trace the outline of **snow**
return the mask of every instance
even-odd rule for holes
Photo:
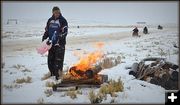
[[[124,84],[124,92],[117,92],[117,97],[113,98],[109,95],[107,96],[107,100],[103,100],[102,103],[110,103],[111,100],[114,99],[114,103],[158,103],[163,104],[165,101],[165,90],[163,87],[151,84],[144,81],[136,80],[133,76],[128,74],[129,70],[125,69],[126,66],[131,66],[134,62],[138,62],[146,57],[162,57],[178,65],[178,49],[173,47],[173,43],[178,44],[178,33],[177,28],[166,28],[162,30],[158,30],[154,27],[149,29],[150,34],[145,35],[140,32],[141,37],[131,37],[132,28],[91,28],[70,28],[67,43],[65,55],[64,68],[68,68],[77,62],[78,58],[74,54],[75,51],[80,51],[76,49],[89,52],[94,50],[93,44],[97,41],[102,41],[106,44],[103,49],[104,53],[108,54],[108,56],[121,56],[122,62],[116,66],[109,69],[104,69],[99,73],[108,75],[108,78],[116,80],[120,77]],[[42,98],[44,101],[44,103],[90,103],[88,96],[88,92],[92,89],[86,88],[81,89],[82,94],[77,94],[77,98],[73,99],[72,100],[69,96],[63,95],[67,92],[53,92],[53,95],[47,97],[44,91],[49,88],[44,85],[48,81],[54,81],[54,78],[50,78],[46,80],[42,81],[41,77],[48,72],[47,61],[47,54],[42,56],[36,53],[36,48],[41,41],[41,35],[43,34],[44,28],[43,30],[44,25],[39,23],[39,26],[33,26],[27,25],[26,29],[21,27],[25,27],[25,24],[15,25],[3,25],[3,34],[4,38],[2,40],[3,53],[3,57],[2,61],[5,65],[1,72],[2,72],[2,103],[37,103],[37,100]],[[32,77],[32,83],[28,83],[18,84],[13,82],[18,78],[26,77],[28,76]],[[24,65],[28,69],[32,72],[23,72],[12,66],[17,65],[17,64]],[[14,86],[17,85],[20,87],[7,88],[3,85],[10,85]],[[97,92],[98,88],[93,89]],[[99,37],[104,40],[98,39]],[[166,53],[161,55],[162,52]],[[32,34],[29,36],[26,34]]]
[[[141,27],[145,25],[132,24],[134,25],[113,24],[109,24],[98,21],[96,21],[90,20],[92,21],[87,20],[82,22],[82,21],[69,20],[69,32],[68,36],[70,37],[83,36],[87,36],[107,34],[121,32],[132,31],[132,28],[137,25],[141,28],[138,29],[142,29]],[[43,20],[45,19],[35,21],[26,19],[27,20],[20,19],[19,21],[18,19],[18,24],[15,24],[15,22],[11,22],[10,24],[3,23],[2,32],[3,30],[3,39],[11,39],[28,38],[34,38],[41,37],[44,33],[45,28],[46,24],[46,20]],[[155,28],[150,26],[152,25],[149,25],[150,30],[153,29]],[[77,28],[77,26],[80,26],[80,28]],[[114,27],[114,26],[119,26],[115,28]],[[88,26],[87,24],[88,22]],[[36,24],[37,23],[39,24]]]

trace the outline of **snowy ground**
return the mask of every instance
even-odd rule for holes
[[[100,41],[105,43],[105,48],[104,46],[103,51],[111,56],[121,56],[123,63],[120,64],[112,68],[101,71],[100,74],[107,74],[109,79],[118,79],[120,76],[124,84],[124,91],[116,93],[118,96],[114,98],[108,96],[107,100],[102,101],[102,103],[109,103],[113,99],[115,103],[165,103],[165,89],[159,86],[154,85],[146,82],[134,79],[135,78],[127,73],[130,71],[125,69],[126,66],[131,66],[133,62],[138,62],[142,59],[146,57],[164,57],[168,60],[178,65],[178,58],[179,50],[173,47],[173,43],[178,44],[178,33],[177,28],[166,28],[163,30],[158,30],[155,28],[151,28],[148,35],[143,35],[141,31],[140,33],[142,36],[137,38],[131,37],[131,32],[132,28],[126,29],[124,30],[120,28],[117,32],[117,28],[109,29],[105,28],[97,29],[99,28],[79,29],[70,29],[71,34],[68,34],[67,42],[64,65],[64,69],[72,65],[77,62],[78,58],[72,53],[77,50],[81,50],[90,51],[94,50],[93,43]],[[52,81],[53,77],[43,81],[42,82],[41,77],[48,72],[48,69],[46,61],[47,59],[47,54],[43,56],[37,54],[36,49],[41,40],[40,36],[43,32],[43,30],[39,31],[34,28],[31,28],[35,30],[18,30],[18,27],[11,27],[12,30],[4,30],[6,28],[11,26],[6,26],[3,31],[2,47],[3,55],[2,60],[4,64],[2,71],[2,103],[37,103],[40,101],[44,103],[90,103],[88,96],[88,92],[92,89],[81,89],[82,94],[77,94],[77,98],[73,99],[72,100],[69,96],[63,95],[67,92],[54,92],[51,96],[47,97],[44,91],[49,88],[45,86],[47,81]],[[32,82],[28,83],[18,84],[14,82],[17,78],[27,77],[28,76],[32,77]],[[13,67],[18,64],[23,66],[29,70],[25,71]],[[31,34],[29,37],[25,35],[30,32]],[[98,88],[95,88],[95,91],[98,91]],[[37,31],[40,33],[32,33]],[[165,52],[162,54],[161,52]]]

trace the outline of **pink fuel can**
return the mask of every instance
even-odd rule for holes
[[[52,46],[52,44],[48,45],[45,43],[49,40],[44,40],[38,48],[36,48],[37,52],[38,53],[42,55],[46,53]]]

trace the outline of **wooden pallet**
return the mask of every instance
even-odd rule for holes
[[[57,88],[75,87],[75,89],[82,88],[90,88],[95,87],[99,88],[101,85],[102,84],[108,82],[108,78],[107,75],[98,75],[103,79],[98,80],[98,81],[94,78],[87,79],[81,80],[65,80],[58,84],[56,84],[52,87],[53,89],[53,91],[57,91]]]
[[[55,85],[52,87],[53,91],[57,91],[59,87],[61,89],[66,88],[70,88],[71,87],[75,88],[76,91],[78,88],[93,88],[94,87],[98,88],[102,85],[98,84],[57,84],[59,85]]]

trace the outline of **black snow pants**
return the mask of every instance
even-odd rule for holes
[[[59,72],[62,72],[63,68],[64,57],[65,51],[65,46],[52,46],[50,50],[49,49],[48,58],[48,67],[51,74],[51,76],[56,76],[57,81],[59,77]]]

